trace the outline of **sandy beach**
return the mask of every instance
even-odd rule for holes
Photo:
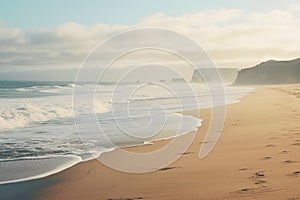
[[[72,199],[170,199],[280,199],[293,200],[300,199],[300,192],[299,188],[300,176],[300,85],[256,87],[255,92],[242,98],[240,103],[227,106],[226,120],[223,132],[217,144],[211,153],[205,159],[199,160],[198,154],[203,138],[210,121],[210,110],[201,110],[201,117],[203,124],[198,130],[195,140],[187,152],[173,152],[177,154],[182,154],[181,158],[166,168],[160,169],[150,173],[142,174],[132,174],[120,172],[107,167],[96,160],[81,163],[49,178],[55,178],[62,181],[43,190],[39,199],[57,200]],[[137,152],[143,152],[152,151],[165,145],[170,141],[166,140],[156,142],[152,145],[130,148],[126,150]],[[115,151],[103,154],[101,156],[114,156]]]

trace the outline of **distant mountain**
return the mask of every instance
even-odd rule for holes
[[[278,61],[272,60],[262,63],[250,68],[243,69],[237,73],[238,75],[233,85],[255,85],[278,84],[283,84],[300,83],[300,58],[295,60],[287,61]]]
[[[192,78],[192,82],[202,83],[206,83],[205,82],[202,77],[203,76],[205,76],[207,81],[208,79],[213,80],[214,80],[218,74],[216,74],[216,69],[214,68],[202,68],[200,69],[194,70],[194,72]],[[223,81],[226,85],[228,85],[232,84],[235,80],[237,78],[239,69],[231,68],[219,68],[217,69]]]

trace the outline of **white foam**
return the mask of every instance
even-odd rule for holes
[[[18,128],[25,127],[33,123],[49,121],[49,120],[63,118],[72,116],[72,105],[59,105],[57,104],[51,105],[51,102],[41,102],[45,99],[36,99],[29,103],[22,104],[21,102],[13,105],[7,106],[2,106],[0,109],[0,130],[5,130],[14,128]]]
[[[20,128],[29,126],[36,123],[46,122],[52,120],[73,117],[73,112],[71,96],[58,96],[54,97],[31,98],[21,99],[0,99],[0,105],[1,103],[0,112],[0,131],[3,131],[16,128]],[[110,108],[110,104],[98,100],[95,104],[95,113],[101,113],[108,112]]]

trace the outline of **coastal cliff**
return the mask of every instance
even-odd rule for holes
[[[237,78],[239,69],[231,68],[218,68],[218,73],[219,71],[220,76],[225,84],[228,85],[232,84],[235,80]],[[200,83],[204,83],[205,82],[202,77],[201,74],[206,76],[206,78],[209,78],[214,79],[216,75],[215,70],[214,68],[202,68],[204,69],[200,69],[194,70],[194,72],[192,78],[192,82]]]
[[[278,61],[272,60],[262,63],[250,68],[243,69],[237,73],[238,75],[233,85],[262,85],[281,84],[285,84],[300,83],[300,58],[294,60],[288,61]]]

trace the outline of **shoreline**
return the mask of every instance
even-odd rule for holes
[[[143,143],[138,144],[134,144],[126,146],[113,147],[102,152],[97,153],[98,157],[91,157],[87,159],[79,159],[70,164],[65,163],[58,167],[48,172],[47,172],[37,175],[20,179],[6,181],[0,182],[0,187],[4,185],[23,183],[27,182],[34,181],[41,179],[44,179],[62,172],[78,164],[91,161],[91,160],[95,160],[103,154],[108,153],[114,151],[119,148],[122,149],[127,149],[139,147],[152,145],[157,142],[167,140],[171,140],[177,137],[180,137],[184,135],[195,131],[190,131],[188,132],[183,132],[177,135],[172,136],[164,138],[156,139],[148,141],[144,141]],[[5,162],[10,161],[27,160],[39,160],[57,158],[72,158],[70,157],[77,158],[82,158],[78,155],[56,155],[58,156],[53,155],[53,156],[30,157],[24,157],[15,159],[7,160],[2,161]],[[194,117],[199,119],[199,122],[196,128],[194,129],[198,129],[202,124],[202,119],[199,118],[191,115],[185,115],[188,116]],[[190,111],[184,111],[182,115],[186,112],[192,112]]]
[[[94,156],[90,156],[89,158],[83,158],[79,161],[78,159],[71,164],[69,163],[64,164],[64,163],[46,172],[42,172],[39,174],[29,174],[29,176],[25,178],[13,177],[16,179],[12,180],[6,179],[4,178],[0,185],[11,184],[27,181],[36,180],[41,178],[45,178],[52,175],[59,173],[79,163],[86,162],[95,159],[95,154],[98,158],[98,156],[104,153],[111,152],[109,151],[113,151],[117,148],[113,147],[111,148],[107,148],[106,150],[100,151],[96,154],[95,153]],[[145,141],[142,143],[135,143],[137,144],[132,143],[124,144],[123,146],[119,146],[119,148],[123,149],[124,148],[129,148],[147,145],[151,144],[158,141],[165,140],[170,140],[174,138],[179,137],[182,135],[188,134],[190,132],[196,131],[202,124],[202,120],[198,115],[194,114],[184,114],[191,112],[185,110],[181,112],[175,112],[172,114],[176,115],[180,115],[185,117],[194,118],[198,120],[198,124],[189,129],[175,135],[165,136],[161,138],[154,138],[151,140]],[[28,161],[38,161],[44,159],[52,159],[64,157],[80,157],[80,155],[73,155],[70,154],[66,155],[56,155],[58,156],[53,155],[36,157],[25,157],[14,159],[9,160],[7,159],[2,161],[4,162],[17,161],[20,159]],[[232,104],[240,102],[239,101],[240,97],[236,97],[235,100],[229,100],[228,104]],[[244,96],[251,94],[252,90],[253,89],[247,88],[250,91],[244,91]],[[209,108],[203,108],[199,110],[207,109]],[[196,112],[197,110],[193,111]]]
[[[264,197],[264,193],[271,195],[273,199],[280,199],[289,193],[275,194],[285,189],[275,189],[269,188],[269,182],[264,178],[256,177],[255,173],[266,173],[259,164],[246,161],[241,154],[246,153],[245,157],[255,150],[254,145],[257,139],[261,140],[265,140],[265,134],[261,135],[237,135],[235,129],[245,130],[247,132],[252,129],[256,129],[256,127],[250,127],[239,118],[238,114],[244,109],[246,105],[260,98],[270,100],[270,104],[259,101],[258,107],[266,109],[272,105],[276,105],[287,100],[291,100],[296,105],[295,112],[296,116],[300,116],[300,107],[297,103],[299,99],[290,88],[300,88],[300,85],[285,85],[283,86],[270,86],[256,87],[255,91],[241,98],[239,103],[236,103],[227,105],[227,117],[225,123],[224,130],[216,146],[207,158],[200,160],[197,155],[200,149],[201,143],[204,137],[203,133],[208,127],[210,115],[210,109],[199,110],[201,113],[202,125],[199,127],[193,143],[186,152],[175,152],[175,154],[182,154],[180,158],[170,165],[145,174],[131,174],[117,171],[101,164],[98,160],[94,159],[88,161],[80,162],[71,167],[59,172],[43,178],[21,183],[28,186],[34,182],[43,183],[44,187],[37,187],[27,192],[37,199],[66,199],[70,198],[107,199],[168,199],[169,197],[173,199],[181,199],[185,197],[192,199],[223,199],[259,197]],[[173,138],[154,141],[151,145],[147,144],[122,148],[126,151],[140,153],[150,152],[158,149],[171,142]],[[297,181],[298,174],[292,175],[300,169],[300,160],[297,160],[297,152],[300,153],[299,146],[293,145],[298,150],[293,152],[293,159],[288,159],[286,167],[294,167],[287,176]],[[273,160],[271,153],[258,160],[260,161],[269,162]],[[262,151],[269,151],[278,146],[271,144],[266,144]],[[116,150],[102,153],[101,156],[107,157],[116,155]],[[196,111],[185,111],[184,114],[199,118]],[[290,196],[300,198],[300,194],[294,188]],[[252,118],[253,114],[249,116],[245,114],[244,118],[254,122],[260,122]],[[232,176],[231,187],[227,182],[229,177],[223,176],[228,173]],[[248,177],[238,177],[242,174],[251,172]],[[183,186],[177,187],[181,184],[189,184],[191,188]],[[220,189],[214,191],[214,184],[217,184]],[[235,161],[234,154],[238,158],[243,158],[239,161]],[[227,166],[237,166],[230,171]],[[217,166],[224,164],[225,163],[224,170]],[[189,133],[178,137],[183,137],[194,133]],[[256,166],[260,166],[258,170],[253,171]],[[158,182],[166,177],[167,181]],[[261,112],[261,114],[267,115],[271,113]],[[272,119],[264,118],[269,123]],[[288,124],[291,122],[283,120],[283,122]],[[252,167],[246,167],[247,164],[254,166]],[[191,175],[198,177],[198,181]],[[162,186],[158,188],[152,184]],[[207,184],[201,183],[204,179]],[[273,98],[279,95],[279,99]],[[271,127],[265,127],[266,131]],[[195,190],[198,186],[200,191]],[[161,189],[167,188],[166,192]],[[125,185],[129,182],[131,186]],[[247,146],[246,150],[243,144]],[[254,144],[250,144],[251,140]],[[224,159],[224,155],[228,160]],[[232,150],[238,150],[238,152]]]

